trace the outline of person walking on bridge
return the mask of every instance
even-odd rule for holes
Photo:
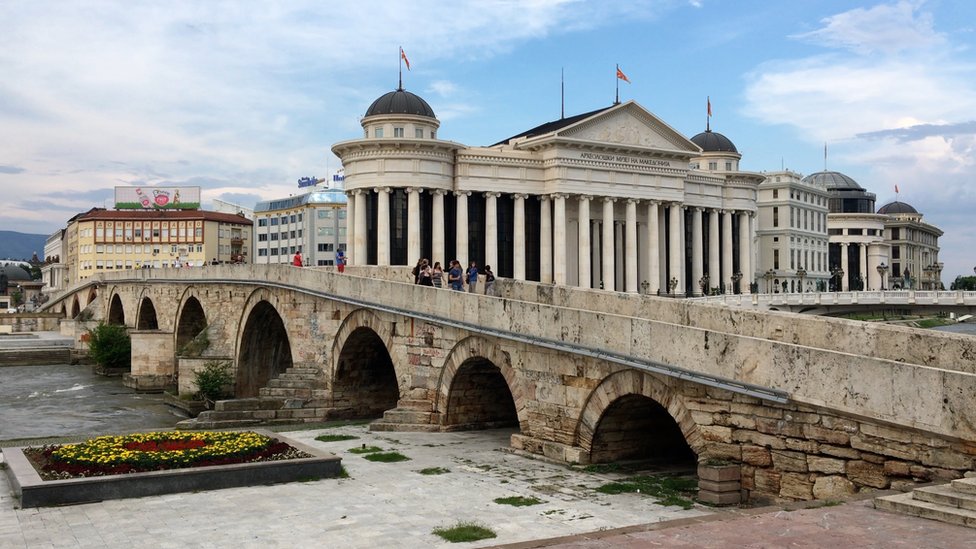
[[[295,253],[295,254],[293,258],[292,265],[298,267],[302,267],[303,265],[303,260],[302,255],[300,250]]]
[[[451,289],[459,291],[463,290],[463,272],[459,262],[453,259],[450,263],[450,269],[448,275],[448,282]]]
[[[471,261],[470,265],[466,273],[466,281],[468,285],[468,293],[476,293],[477,288],[478,276],[478,269],[475,261]]]

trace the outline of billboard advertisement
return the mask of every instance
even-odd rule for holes
[[[136,187],[128,186],[126,187],[115,187],[115,209],[200,209],[200,187]]]

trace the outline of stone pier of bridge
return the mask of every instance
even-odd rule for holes
[[[194,423],[200,427],[315,421],[348,417],[375,417],[374,430],[449,430],[512,426],[511,447],[572,464],[636,459],[690,464],[717,459],[740,464],[745,492],[791,499],[835,497],[863,490],[907,486],[915,482],[956,478],[973,469],[976,456],[976,341],[970,337],[796,314],[732,309],[681,300],[499,280],[497,298],[408,285],[406,269],[351,269],[341,276],[327,270],[271,266],[229,266],[212,268],[115,273],[75,289],[80,295],[98,289],[88,308],[95,318],[127,325],[133,335],[133,384],[150,388],[165,382],[178,384],[181,393],[193,392],[192,373],[213,359],[231,363],[236,376],[235,399],[219,402]]]

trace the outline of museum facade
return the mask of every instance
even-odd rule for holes
[[[633,100],[543,124],[490,146],[471,147],[437,138],[440,124],[430,106],[418,96],[399,88],[375,100],[362,119],[363,137],[338,143],[331,148],[343,163],[348,201],[349,261],[357,265],[414,265],[421,257],[446,264],[450,259],[492,266],[496,276],[619,291],[686,296],[753,289],[756,194],[763,175],[739,170],[739,153],[726,137],[708,130],[688,139]]]

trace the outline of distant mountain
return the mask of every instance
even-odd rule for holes
[[[0,230],[0,259],[30,260],[35,251],[39,258],[43,260],[44,248],[46,240],[49,235],[23,233],[11,231],[4,231]]]

